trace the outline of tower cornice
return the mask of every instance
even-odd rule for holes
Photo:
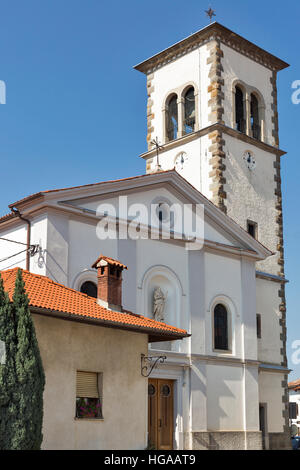
[[[275,56],[222,25],[217,22],[215,22],[202,29],[182,40],[135,66],[135,69],[143,73],[148,74],[165,65],[188,53],[202,45],[216,39],[235,50],[257,62],[269,69],[273,71],[279,71],[287,68],[289,64]]]
[[[272,146],[240,132],[223,124],[219,123],[214,123],[214,124],[193,133],[188,134],[182,137],[172,141],[165,144],[164,145],[160,152],[162,154],[165,152],[189,142],[197,139],[213,132],[217,130],[244,142],[257,147],[258,148],[265,151],[276,155],[280,157],[286,155],[286,152],[278,148],[279,147]],[[144,159],[151,158],[155,156],[155,149],[152,149],[140,155],[140,157]]]

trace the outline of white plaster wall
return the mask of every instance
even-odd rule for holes
[[[206,369],[207,373],[207,431],[240,431],[244,430],[244,418],[243,375],[243,371],[241,367],[232,367],[224,365],[207,365]],[[255,407],[255,404],[250,405]]]
[[[209,69],[206,63],[208,56],[207,46],[204,45],[179,58],[175,61],[167,64],[155,71],[152,83],[154,90],[150,97],[153,102],[152,108],[154,116],[152,123],[154,128],[153,135],[158,137],[159,141],[163,143],[163,127],[164,127],[162,110],[167,96],[174,91],[192,82],[196,84],[199,92],[198,109],[200,128],[208,126],[208,95],[207,91],[208,81],[208,73]]]
[[[213,321],[212,306],[215,299],[219,299],[221,303],[225,303],[230,313],[231,319],[231,335],[232,353],[225,354],[225,356],[243,358],[243,343],[241,323],[242,306],[241,285],[241,267],[240,260],[209,253],[205,253],[205,291],[206,325],[206,354],[211,355],[223,355],[213,351]]]
[[[182,152],[186,152],[188,159],[184,165],[183,169],[177,170],[188,182],[209,199],[212,197],[212,192],[209,187],[211,183],[209,176],[211,169],[209,162],[211,155],[208,150],[211,144],[207,135],[206,135],[186,143],[182,143],[179,139],[175,147],[160,154],[159,160],[162,170],[167,170],[174,169],[176,157]],[[147,171],[150,172],[156,170],[157,160],[156,156],[147,160],[151,165]]]
[[[226,156],[225,161],[226,169],[223,174],[226,179],[226,183],[224,188],[227,193],[227,199],[226,203],[228,215],[234,219],[242,228],[247,229],[247,218],[258,223],[258,240],[274,253],[277,249],[277,240],[276,232],[278,229],[276,222],[277,213],[275,207],[276,202],[274,177],[275,173],[274,165],[275,159],[274,155],[259,149],[253,146],[226,135],[224,135]],[[257,264],[257,269],[277,275],[278,271],[278,263],[277,265],[278,253]],[[244,153],[248,150],[252,151],[256,162],[256,167],[252,172],[248,169],[243,158]]]
[[[32,272],[44,275],[45,273],[45,263],[42,261],[41,256],[45,258],[45,250],[47,242],[47,218],[45,214],[33,218],[31,222],[31,244],[40,244],[41,251],[33,257],[30,258],[30,267]],[[20,245],[2,240],[0,240],[0,260],[4,258],[14,255],[22,250],[26,249],[27,237],[27,224],[23,223],[14,227],[4,230],[6,229],[0,231],[0,237],[5,238],[23,243],[26,245]],[[22,253],[7,260],[0,263],[0,270],[4,270],[19,267],[26,270],[26,253]]]
[[[282,390],[281,384],[284,379],[284,375],[279,373],[273,373],[262,371],[259,374],[259,399],[260,403],[267,403],[267,422],[268,432],[271,433],[283,432],[283,428],[285,423],[282,413],[284,410],[284,405],[282,402],[283,388]]]
[[[259,431],[259,395],[258,376],[259,374],[257,366],[248,366],[244,368],[243,386],[244,388],[244,428],[248,431]]]
[[[256,293],[257,313],[261,314],[261,322],[262,338],[257,340],[258,342],[258,359],[263,362],[276,364],[280,364],[283,359],[280,353],[280,350],[283,346],[280,336],[282,329],[279,323],[281,316],[279,309],[279,302],[278,291],[280,288],[280,284],[278,283],[262,279],[256,279]]]
[[[164,152],[160,154],[159,158],[159,162],[161,166],[162,170],[167,170],[174,169],[176,157],[182,152],[186,153],[188,157],[183,169],[179,173],[191,184],[197,189],[200,190],[201,180],[201,168],[200,164],[202,152],[202,140],[200,138],[184,144],[180,144],[180,140],[177,144],[176,147],[170,150]],[[151,166],[151,170],[154,171],[156,167],[157,163],[157,158],[153,156],[153,160]]]
[[[242,353],[244,358],[256,361],[258,356],[257,341],[256,307],[256,299],[255,295],[256,289],[256,283],[255,264],[249,260],[243,259],[241,262],[241,288],[242,302],[241,319],[242,329],[241,333],[242,339]]]
[[[272,120],[273,112],[271,108],[273,101],[273,97],[271,96],[273,89],[270,80],[272,73],[269,69],[238,52],[223,44],[221,47],[224,53],[222,61],[223,68],[224,86],[223,88],[225,97],[224,100],[224,108],[225,124],[230,127],[232,127],[232,111],[233,107],[232,88],[233,82],[238,79],[251,86],[259,90],[264,99],[266,108],[265,111],[265,124],[266,142],[272,145],[274,144],[272,134]]]
[[[69,219],[65,215],[52,213],[48,212],[47,217],[47,246],[46,255],[47,259],[46,264],[46,275],[55,281],[68,286],[69,275],[68,270],[69,231]]]
[[[191,354],[201,354],[205,355],[206,351],[206,317],[205,294],[205,289],[206,285],[205,280],[205,263],[204,258],[205,254],[203,250],[199,251],[190,251],[188,255],[189,293],[189,309],[191,318],[190,325],[190,330],[192,333],[191,340]],[[195,364],[195,369],[192,373],[198,374],[197,369],[201,369],[200,365]],[[196,383],[198,379],[195,376]]]
[[[21,254],[13,257],[5,261],[4,259],[13,255],[14,255],[24,249],[26,249],[26,246],[16,244],[0,240],[0,259],[4,261],[0,261],[0,269],[3,270],[13,268],[17,266],[26,269],[26,253]],[[26,244],[27,236],[26,229],[25,225],[23,226],[19,226],[15,228],[1,232],[0,236],[8,239],[17,241]]]
[[[199,52],[196,50],[168,64],[154,72],[154,76],[152,83],[154,87],[154,91],[151,95],[151,99],[153,102],[152,108],[154,116],[152,123],[154,130],[153,135],[158,137],[159,142],[163,143],[164,133],[163,110],[165,101],[168,95],[174,90],[182,86],[191,81],[195,82],[198,86],[199,70]]]
[[[188,281],[187,263],[188,251],[177,245],[173,245],[152,240],[138,240],[136,245],[137,249],[137,310],[150,318],[153,318],[153,289],[161,284],[167,294],[166,313],[166,322],[183,329],[190,330],[189,306],[187,297]],[[169,349],[176,351],[187,352],[189,339],[184,339],[183,341],[173,342]],[[163,345],[153,345],[154,348],[159,349]]]
[[[200,71],[201,69],[200,78],[200,94],[199,99],[200,103],[199,104],[200,108],[199,127],[201,129],[208,127],[211,123],[209,119],[210,109],[208,103],[210,99],[210,95],[208,92],[208,87],[211,81],[209,75],[211,64],[207,64],[207,60],[210,56],[207,44],[201,47],[200,58]]]
[[[202,194],[210,200],[212,199],[212,192],[210,188],[211,180],[209,174],[212,170],[211,166],[209,162],[211,158],[211,154],[208,150],[211,145],[211,141],[209,139],[208,135],[206,135],[201,138],[202,145],[201,149],[201,153],[199,163],[200,167],[201,183],[199,188],[197,188]]]
[[[42,275],[47,275],[46,265],[47,261],[47,245],[49,241],[48,234],[48,215],[45,213],[33,218],[31,224],[31,244],[39,244],[39,249],[36,255],[30,258],[30,271]]]
[[[206,364],[200,361],[193,360],[190,372],[190,384],[191,390],[190,394],[191,420],[191,424],[190,422],[192,432],[198,432],[202,431],[206,432],[208,429],[208,409],[207,411],[208,402],[207,398],[210,391],[208,387],[207,372],[207,368]],[[217,402],[218,398],[214,397]]]
[[[290,403],[297,403],[298,405],[298,415],[296,419],[291,420],[292,424],[294,424],[298,426],[299,432],[300,430],[300,392],[296,392],[291,390],[289,392],[289,399]]]
[[[203,431],[252,431],[257,432],[259,429],[259,405],[258,382],[258,373],[257,366],[249,367],[244,367],[240,364],[236,365],[229,365],[206,364],[203,362],[194,360],[191,369],[191,397],[192,419],[192,431],[196,432]]]
[[[69,287],[74,287],[79,275],[84,273],[87,270],[91,270],[91,266],[101,254],[117,259],[117,240],[99,240],[96,233],[96,221],[88,223],[86,220],[70,219],[69,224],[69,239],[68,262]],[[93,279],[93,275],[91,274],[91,280]]]
[[[151,205],[156,204],[161,201],[167,201],[171,204],[178,204],[182,209],[182,214],[184,214],[184,203],[187,204],[188,200],[184,201],[175,196],[172,192],[162,187],[158,187],[160,188],[148,190],[144,188],[142,191],[131,192],[122,194],[122,196],[127,196],[127,201],[126,203],[129,210],[123,217],[121,214],[121,218],[125,218],[128,212],[129,217],[135,217],[140,213],[140,221],[145,224],[155,221],[152,216]],[[207,218],[204,218],[204,235],[205,239],[226,244],[233,246],[233,243],[228,234],[214,224]],[[101,212],[108,209],[107,205],[111,205],[112,209],[109,213],[112,215],[120,215],[119,208],[121,203],[117,196],[103,200],[80,201],[79,206],[94,210],[100,209],[100,204],[104,204],[102,207]],[[140,204],[145,208],[145,212],[139,212],[140,208],[135,205]],[[179,217],[177,220],[182,221],[183,219]],[[175,232],[176,230],[176,222],[175,224]]]
[[[44,395],[43,449],[94,450],[120,449],[139,450],[145,449],[147,445],[147,380],[141,376],[140,361],[141,354],[147,354],[147,335],[60,320],[34,315],[34,321],[46,377],[46,385]],[[76,389],[76,370],[103,373],[103,420],[95,420],[75,419]],[[138,419],[133,418],[138,415]]]

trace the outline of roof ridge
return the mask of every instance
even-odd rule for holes
[[[69,287],[63,284],[58,282],[51,279],[45,275],[34,273],[30,271],[24,269],[20,267],[17,267],[9,269],[0,271],[1,274],[10,273],[14,271],[20,270],[27,275],[39,278],[46,282],[54,284],[60,287],[76,293],[91,299],[95,299],[94,298],[89,296],[86,294]]]
[[[114,179],[103,181],[99,181],[94,183],[90,183],[82,185],[78,185],[62,188],[53,189],[47,190],[42,190],[27,196],[13,203],[8,206],[10,208],[14,206],[30,199],[33,199],[39,196],[43,196],[45,194],[62,191],[66,191],[76,189],[89,187],[98,185],[102,184],[117,183],[122,181],[126,181],[144,177],[151,176],[150,172],[137,175],[133,176],[124,178]],[[159,173],[163,173],[174,172],[174,168],[169,170],[164,170]]]

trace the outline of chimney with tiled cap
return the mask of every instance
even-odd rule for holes
[[[101,255],[92,266],[92,268],[97,268],[98,288],[97,296],[98,304],[112,310],[122,311],[122,271],[128,267],[118,261],[108,257]]]

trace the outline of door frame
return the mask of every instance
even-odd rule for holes
[[[160,406],[162,405],[160,394],[160,388],[163,383],[167,384],[171,389],[171,396],[170,398],[171,402],[170,407],[171,405],[170,414],[170,425],[166,428],[170,438],[170,444],[171,448],[169,449],[160,448],[159,451],[167,451],[174,450],[174,431],[175,429],[174,424],[175,392],[175,381],[172,379],[159,378],[149,377],[148,380],[148,386],[152,382],[156,382],[156,402],[157,408],[155,413],[156,417],[154,430],[156,436],[156,440],[159,441],[160,432],[158,423],[164,416],[160,414],[161,410]],[[149,420],[150,418],[148,413],[148,442],[149,440]],[[148,405],[149,403],[149,394],[148,396]]]
[[[173,369],[170,368],[166,369],[162,365],[161,368],[153,371],[149,378],[154,379],[164,379],[173,380],[174,393],[173,406],[173,446],[174,450],[184,450],[183,427],[183,370],[182,366],[177,367]],[[146,404],[147,408],[147,437],[148,435],[148,391]]]

